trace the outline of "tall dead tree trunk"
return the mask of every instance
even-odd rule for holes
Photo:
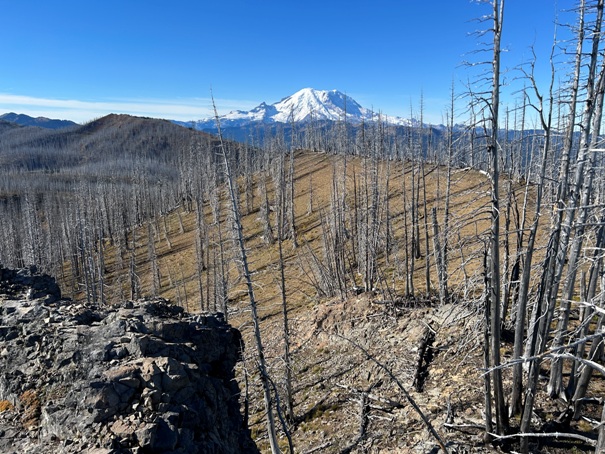
[[[494,397],[494,404],[496,420],[496,432],[501,435],[505,433],[508,427],[508,423],[500,365],[500,332],[501,328],[500,299],[500,247],[499,243],[500,235],[499,165],[498,138],[498,120],[500,88],[500,56],[504,0],[493,0],[493,49],[492,72],[492,93],[490,105],[491,114],[489,118],[490,124],[490,135],[487,149],[490,167],[491,191],[491,219],[490,240],[488,294],[488,303],[490,315],[490,351]]]
[[[604,284],[603,267],[603,248],[605,248],[605,218],[601,218],[601,224],[597,237],[593,260],[593,266],[591,267],[588,293],[585,300],[586,304],[595,304],[595,297],[597,285],[597,281],[601,278],[601,291],[599,305],[603,309],[605,300]],[[584,398],[588,389],[588,385],[592,376],[593,368],[587,365],[583,364],[580,366],[575,365],[570,374],[570,384],[568,387],[568,395],[573,393],[574,417],[576,420],[580,418]],[[584,316],[582,320],[582,328],[577,337],[581,339],[587,337],[589,325],[588,321],[594,316],[595,311],[592,307],[588,306],[584,308]],[[602,357],[603,351],[603,341],[597,341],[596,339],[591,342],[591,347],[588,354],[588,360],[593,361]],[[587,343],[583,343],[574,349],[573,355],[582,359]],[[595,333],[602,332],[603,320],[603,314],[599,314],[594,330]]]
[[[213,100],[214,111],[220,144],[220,150],[224,166],[231,204],[234,225],[241,263],[247,287],[251,310],[254,329],[254,334],[258,358],[258,368],[261,382],[263,387],[265,408],[266,412],[268,436],[272,454],[280,454],[280,451],[277,439],[273,406],[273,399],[271,391],[271,381],[267,370],[260,327],[260,320],[258,313],[253,284],[247,258],[247,254],[241,221],[241,217],[238,205],[238,198],[234,186],[229,162],[223,141],[218,114]]]
[[[576,166],[572,190],[567,194],[568,181],[559,181],[556,218],[547,249],[546,265],[539,291],[538,299],[529,325],[535,329],[529,333],[526,351],[526,357],[542,353],[545,349],[550,330],[561,277],[568,257],[568,247],[571,231],[579,201],[579,194],[584,182],[585,169],[589,159],[590,133],[593,116],[598,105],[602,103],[602,93],[600,94],[601,102],[595,97],[596,89],[602,82],[597,82],[597,64],[599,57],[599,47],[603,14],[603,0],[598,0],[597,15],[593,30],[594,32],[586,82],[586,98],[581,127],[581,143],[576,162]],[[529,432],[540,368],[540,360],[535,360],[530,363],[526,398],[520,428],[520,432]],[[528,453],[528,440],[525,436],[521,441],[521,452]],[[567,180],[567,175],[560,174],[563,180]],[[579,44],[577,50],[582,50]],[[603,70],[599,78],[603,77]],[[567,165],[565,161],[561,165]]]
[[[532,69],[528,76],[533,85],[534,93],[538,101],[536,106],[544,133],[544,141],[542,149],[542,155],[539,178],[536,190],[536,197],[534,217],[529,230],[527,243],[520,282],[515,317],[515,337],[513,349],[513,361],[519,360],[523,351],[526,316],[528,308],[528,300],[530,281],[530,276],[535,248],[535,244],[542,206],[542,202],[551,143],[551,130],[553,110],[553,89],[555,76],[553,64],[553,56],[551,52],[551,75],[548,104],[548,112],[544,113],[543,98],[539,91],[534,77],[533,64]],[[513,381],[511,401],[511,415],[520,414],[522,406],[522,381],[523,367],[519,361],[513,367]],[[524,226],[530,178],[528,177],[525,193],[522,227]],[[520,237],[519,242],[523,241]]]
[[[286,287],[285,268],[283,249],[283,232],[285,208],[285,198],[283,192],[277,204],[278,230],[277,237],[279,257],[280,285],[280,291],[282,307],[283,323],[284,358],[285,372],[285,378],[286,397],[285,401],[287,416],[290,422],[294,421],[292,377],[292,364],[290,350],[290,334],[288,312]],[[280,170],[280,182],[284,183],[283,179],[284,171],[283,166]],[[279,184],[282,188],[284,184]]]
[[[440,238],[436,209],[434,206],[432,210],[433,234],[434,249],[439,285],[440,304],[445,304],[448,300],[448,295],[446,275],[446,270],[443,251],[439,238]]]
[[[290,154],[289,164],[288,181],[288,215],[289,235],[292,242],[292,247],[297,249],[298,245],[296,230],[295,209],[295,186],[294,163],[294,150],[292,147]],[[294,128],[293,131],[294,134]]]
[[[427,204],[426,189],[426,174],[423,161],[421,166],[422,176],[423,200],[424,231],[425,233],[425,282],[426,292],[428,296],[431,292],[430,267],[429,230],[429,225]],[[437,252],[435,249],[435,255]],[[437,238],[437,242],[439,241]]]
[[[578,201],[580,213],[576,223],[574,237],[568,259],[568,269],[559,310],[559,320],[553,343],[553,349],[562,346],[566,335],[569,321],[570,302],[575,292],[575,285],[581,251],[584,240],[584,234],[590,211],[589,205],[593,194],[593,182],[595,174],[595,167],[596,154],[595,149],[598,145],[603,105],[603,92],[605,88],[605,62],[604,60],[596,90],[595,111],[593,117],[591,141],[587,145],[588,151],[587,176],[585,174],[580,197]],[[551,365],[551,374],[548,389],[550,395],[566,398],[563,383],[563,373],[562,362],[561,358],[555,358]]]
[[[404,209],[403,212],[403,223],[404,257],[406,281],[406,296],[409,297],[414,295],[413,266],[413,252],[411,252],[409,237],[408,210],[406,182],[405,161],[402,166],[402,200]]]
[[[159,296],[160,288],[160,277],[158,263],[158,259],[155,247],[155,236],[153,230],[153,226],[151,220],[147,224],[148,257],[148,260],[150,264],[151,272],[151,292],[154,297]]]
[[[443,216],[443,224],[442,237],[443,239],[441,243],[442,253],[444,287],[446,298],[446,303],[449,298],[448,281],[449,238],[450,222],[451,185],[452,169],[454,154],[454,104],[455,96],[453,82],[452,85],[450,103],[450,109],[447,138],[447,166],[446,189]]]

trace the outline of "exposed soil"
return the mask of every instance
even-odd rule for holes
[[[394,377],[415,402],[442,439],[450,452],[467,453],[515,452],[515,440],[508,440],[508,444],[489,444],[484,441],[484,393],[481,312],[471,305],[451,304],[440,306],[435,301],[418,302],[412,307],[382,305],[376,297],[365,294],[347,301],[334,300],[292,313],[297,343],[293,353],[294,397],[296,422],[293,426],[292,437],[297,452],[302,453],[378,453],[439,452],[439,445],[395,381]],[[533,430],[537,432],[586,432],[589,427],[585,420],[558,425],[546,422],[555,419],[567,409],[566,403],[552,400],[541,391],[537,403]],[[576,440],[555,440],[543,438],[532,444],[532,453],[593,452],[593,448]],[[261,450],[267,452],[268,446],[261,436],[264,426],[261,401],[253,396],[252,426]],[[266,333],[269,356],[280,344],[279,323],[275,323]],[[510,389],[511,370],[505,368],[504,377],[507,394]],[[276,367],[272,371],[274,381],[280,382],[283,370]],[[513,346],[504,342],[502,351],[505,362]],[[595,404],[592,417],[599,419],[600,406]],[[602,384],[598,381],[592,385],[597,395]],[[419,388],[417,381],[420,373],[424,382]],[[427,332],[431,334],[432,342],[427,346]],[[283,448],[287,449],[286,439],[282,436]]]

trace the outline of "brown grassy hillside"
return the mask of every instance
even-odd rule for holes
[[[334,174],[339,178],[345,166],[347,174],[346,187],[348,200],[352,200],[353,181],[360,185],[366,163],[362,159],[309,152],[297,152],[295,163],[295,205],[297,232],[299,247],[295,249],[287,242],[284,249],[290,301],[294,308],[299,302],[315,300],[316,292],[307,275],[310,267],[309,249],[321,255],[321,218],[329,213]],[[489,182],[484,174],[468,169],[452,170],[450,246],[450,278],[453,284],[463,284],[465,279],[476,279],[481,265],[482,237],[489,226],[488,195]],[[197,234],[195,213],[180,209],[154,222],[152,226],[161,277],[160,295],[193,310],[197,310],[200,304],[199,289],[196,273],[195,239]],[[404,212],[407,208],[409,224],[409,206],[411,199],[410,164],[390,163],[389,200],[395,243],[390,256],[382,259],[381,265],[384,282],[398,294],[402,291],[404,279],[403,260]],[[277,265],[277,245],[267,245],[264,239],[259,210],[261,201],[256,189],[252,209],[247,213],[243,193],[239,204],[243,213],[243,225],[259,299],[262,307],[268,308],[276,297],[275,269]],[[445,198],[445,168],[427,165],[425,166],[429,240],[429,261],[434,268],[431,209],[436,206],[441,223]],[[110,247],[106,254],[106,291],[110,300],[122,297],[128,293],[126,282],[122,282],[125,264],[116,259]],[[136,232],[136,261],[143,294],[149,294],[151,289],[148,254],[148,230],[146,226]],[[425,276],[425,221],[423,215],[423,193],[419,200],[419,227],[422,257],[416,260],[414,280],[416,289],[421,293],[426,293]],[[239,282],[236,264],[230,263],[230,296],[237,301],[237,295],[243,294],[243,283]],[[218,238],[217,228],[210,213],[210,208],[205,206],[206,222],[210,237]],[[387,167],[384,163],[379,167],[381,191],[385,191]],[[232,256],[231,233],[222,226],[227,253]],[[226,194],[222,193],[222,224],[226,220],[228,208]],[[268,178],[269,202],[274,203],[273,182]],[[405,177],[408,207],[403,207],[403,181]],[[431,275],[432,291],[437,287],[436,274],[432,268]],[[309,198],[312,192],[314,210],[309,211]],[[207,271],[212,272],[212,265],[202,273],[205,283]],[[217,242],[209,242],[210,250],[218,246]],[[518,195],[522,195],[522,187],[517,187]],[[258,190],[258,175],[254,185]]]
[[[317,269],[324,256],[322,220],[329,216],[334,191],[345,194],[350,213],[354,210],[353,200],[371,166],[366,159],[300,151],[295,156],[295,207],[298,245],[295,249],[289,239],[284,242],[286,291],[292,348],[295,422],[292,435],[297,452],[431,452],[437,444],[386,369],[398,379],[444,439],[465,452],[489,452],[482,440],[483,379],[482,374],[482,310],[478,300],[482,290],[483,254],[489,220],[489,180],[483,173],[468,169],[452,169],[450,205],[451,217],[448,235],[450,288],[458,303],[438,305],[431,211],[434,206],[442,229],[446,191],[446,168],[440,166],[381,162],[377,169],[383,207],[388,197],[394,242],[389,252],[382,253],[378,261],[379,279],[374,292],[323,297],[316,283]],[[221,232],[208,203],[204,208],[208,242],[203,247],[207,268],[201,273],[202,297],[197,271],[196,239],[199,235],[195,213],[180,209],[136,231],[136,271],[143,294],[150,295],[153,290],[148,233],[152,232],[160,279],[160,295],[192,311],[222,309],[216,298],[217,253],[223,245],[229,289],[228,321],[241,330],[246,341],[246,354],[239,373],[242,390],[248,384],[250,399],[250,423],[259,447],[267,451],[260,386],[256,383],[252,327],[245,285],[242,279],[229,227],[226,195],[221,192]],[[261,219],[260,178],[266,178],[270,204],[275,203],[274,182],[267,176],[255,175],[253,199],[248,207],[242,190],[241,201],[244,231],[261,319],[261,327],[272,378],[279,390],[283,390],[284,364],[278,252],[277,244],[266,244]],[[109,301],[129,298],[128,256],[121,256],[108,243],[106,253],[105,292]],[[419,225],[421,257],[414,262],[414,297],[405,294],[406,268],[406,240],[411,235],[412,165],[419,197]],[[507,181],[502,185],[505,199],[522,204],[524,184]],[[434,333],[429,348],[431,358],[419,366],[419,349],[428,333]],[[509,264],[516,256],[514,226],[510,225]],[[418,171],[425,174],[427,220],[424,216],[424,193]],[[424,374],[423,390],[414,390],[419,370]],[[505,341],[501,350],[506,360],[513,347]],[[426,260],[430,265],[430,289],[426,288]],[[429,232],[428,256],[426,255],[425,229]],[[450,432],[444,424],[463,427]],[[375,363],[359,346],[383,365]],[[543,411],[556,412],[552,405]],[[285,450],[286,438],[280,440]]]

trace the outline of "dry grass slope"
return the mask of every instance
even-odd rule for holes
[[[489,452],[480,438],[483,401],[481,308],[471,302],[481,294],[483,254],[489,221],[489,181],[485,174],[469,169],[452,169],[448,267],[452,292],[466,304],[436,304],[437,275],[433,253],[431,211],[434,206],[442,223],[446,188],[446,168],[425,164],[427,220],[424,216],[424,194],[419,193],[419,227],[422,257],[415,262],[414,285],[418,299],[405,298],[406,223],[410,223],[412,163],[380,162],[378,168],[382,204],[388,196],[394,240],[390,253],[381,255],[378,263],[380,278],[377,291],[341,298],[324,298],[313,283],[313,255],[322,258],[322,217],[328,216],[334,187],[344,189],[349,210],[353,210],[354,194],[369,173],[369,164],[364,158],[300,151],[295,155],[295,208],[299,248],[293,248],[290,241],[284,242],[286,286],[291,332],[296,423],[292,435],[297,452],[430,452],[436,446],[417,413],[412,410],[387,373],[353,344],[361,345],[396,376],[405,385],[442,437],[467,452]],[[147,234],[152,230],[161,278],[160,295],[191,311],[221,309],[215,298],[216,253],[219,249],[219,232],[209,206],[203,207],[209,240],[205,250],[207,267],[202,273],[202,298],[199,289],[196,250],[197,225],[195,213],[179,209],[136,232],[136,268],[144,294],[151,294],[153,286]],[[282,323],[277,245],[265,242],[260,214],[260,175],[254,176],[254,200],[248,212],[242,192],[243,225],[262,323],[261,327],[273,379],[281,390],[284,376]],[[248,347],[239,375],[243,389],[246,370],[250,375],[249,391],[251,396],[250,422],[260,448],[269,449],[264,431],[262,395],[254,378],[254,360],[251,322],[246,297],[228,226],[226,193],[221,192],[222,208],[221,236],[227,260],[229,288],[229,322],[242,331]],[[120,256],[118,250],[107,244],[105,290],[109,301],[129,297],[128,258]],[[412,387],[418,368],[418,349],[428,330],[433,332],[430,364],[424,364],[425,382],[421,393]],[[515,198],[522,203],[524,184],[510,183]],[[467,426],[464,432],[446,432],[445,422]],[[431,264],[431,289],[425,288],[425,260]],[[274,181],[266,179],[270,203],[275,201]],[[428,258],[425,252],[425,228],[429,230]],[[384,304],[393,295],[400,299],[397,305]],[[509,357],[512,346],[504,342],[503,355]],[[510,236],[511,254],[515,253],[513,232]]]

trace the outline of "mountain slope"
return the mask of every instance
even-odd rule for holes
[[[152,181],[177,181],[178,167],[192,144],[200,144],[201,149],[209,149],[215,139],[206,133],[185,129],[166,120],[112,114],[82,125],[55,130],[42,128],[20,127],[13,123],[0,122],[0,194],[17,194],[45,192],[52,190],[65,190],[83,182],[114,181],[132,182],[135,174],[140,178],[148,178]],[[19,172],[19,179],[12,176],[13,172]]]
[[[21,128],[21,126],[15,123],[0,119],[0,134],[5,133],[3,132],[10,131],[16,129]]]
[[[302,122],[316,120],[326,120],[337,121],[345,118],[349,121],[358,122],[362,120],[370,120],[372,116],[371,112],[361,106],[354,100],[350,97],[336,90],[327,91],[315,90],[310,88],[306,88],[297,92],[291,96],[284,98],[273,106],[277,113],[270,118],[276,122]]]
[[[254,125],[288,124],[293,122],[304,123],[315,121],[324,122],[346,121],[354,125],[379,119],[395,125],[410,126],[417,126],[417,121],[402,118],[380,115],[369,109],[363,107],[351,97],[337,90],[318,90],[311,88],[305,88],[273,104],[269,105],[264,102],[250,111],[236,110],[219,117],[222,128],[233,128]],[[202,130],[216,130],[216,123],[214,117],[191,122],[176,122],[177,124]]]
[[[23,126],[35,126],[50,129],[60,129],[77,125],[77,123],[67,120],[50,119],[45,117],[39,117],[35,118],[24,114],[10,113],[0,115],[0,119]]]
[[[203,133],[185,130],[168,121],[123,115],[110,114],[94,121],[68,129],[44,129],[22,128],[14,123],[0,122],[0,164],[32,170],[43,168],[55,171],[83,163],[104,162],[115,159],[123,161],[135,157],[150,159],[158,158],[162,161],[171,160],[176,161],[178,152],[195,136],[211,140],[210,136]]]
[[[480,346],[482,332],[476,328],[477,318],[466,314],[464,305],[433,308],[430,301],[397,299],[405,290],[402,285],[405,273],[393,281],[404,260],[406,200],[411,200],[410,164],[379,165],[379,192],[386,194],[387,171],[391,176],[389,183],[389,206],[398,257],[391,256],[391,266],[380,262],[379,268],[388,274],[385,281],[400,306],[390,309],[385,302],[368,294],[355,296],[343,303],[339,298],[324,298],[319,288],[323,266],[322,238],[324,213],[331,213],[333,184],[347,184],[347,198],[353,213],[355,193],[359,193],[365,172],[371,170],[363,158],[300,151],[294,157],[294,209],[300,247],[294,249],[288,239],[283,248],[288,312],[291,322],[295,425],[292,436],[298,452],[342,453],[357,438],[359,429],[359,396],[370,388],[375,397],[368,412],[367,436],[360,446],[370,452],[431,452],[432,442],[422,423],[384,372],[366,359],[344,336],[369,350],[412,390],[417,352],[427,321],[438,333],[432,346],[436,356],[427,368],[424,392],[413,391],[414,398],[440,431],[447,416],[446,399],[453,393],[452,408],[462,414],[457,423],[481,424],[482,384]],[[215,297],[220,274],[218,231],[221,223],[215,223],[209,201],[206,205],[204,224],[209,240],[202,253],[206,256],[205,265],[198,268],[199,223],[195,212],[173,212],[157,223],[159,232],[155,237],[158,268],[160,272],[160,294],[190,310],[212,309],[221,304]],[[264,237],[261,209],[265,199],[251,191],[250,207],[246,207],[244,184],[240,188],[247,250],[254,278],[263,339],[273,378],[281,384],[285,368],[283,364],[283,323],[280,302],[279,255],[277,242],[269,245]],[[451,205],[459,208],[456,225],[473,225],[469,232],[460,232],[465,239],[464,272],[477,277],[481,271],[481,242],[465,236],[475,234],[475,223],[462,220],[488,203],[485,176],[469,169],[453,171]],[[241,329],[246,345],[246,361],[241,370],[254,364],[253,332],[244,284],[236,266],[229,268],[229,322]],[[262,452],[268,452],[261,390],[255,375],[250,381],[250,425]],[[137,232],[136,268],[144,293],[153,287],[153,267],[148,254],[148,228],[144,227]],[[118,293],[125,272],[116,259],[120,254],[108,249],[104,284],[108,293]],[[445,169],[426,174],[429,213],[434,206],[440,217]],[[266,187],[268,203],[273,204],[277,196],[273,179],[268,173],[254,175],[254,188]],[[415,289],[423,292],[425,263],[424,257],[415,263]],[[453,247],[449,258],[452,262],[452,280],[465,278],[459,267],[458,247]],[[463,444],[451,434],[446,434],[449,442]],[[482,445],[473,452],[491,452]],[[486,227],[485,221],[478,220],[480,232]],[[234,250],[225,242],[225,252]],[[341,180],[338,176],[345,171],[348,175]],[[231,221],[224,215],[225,227]]]

